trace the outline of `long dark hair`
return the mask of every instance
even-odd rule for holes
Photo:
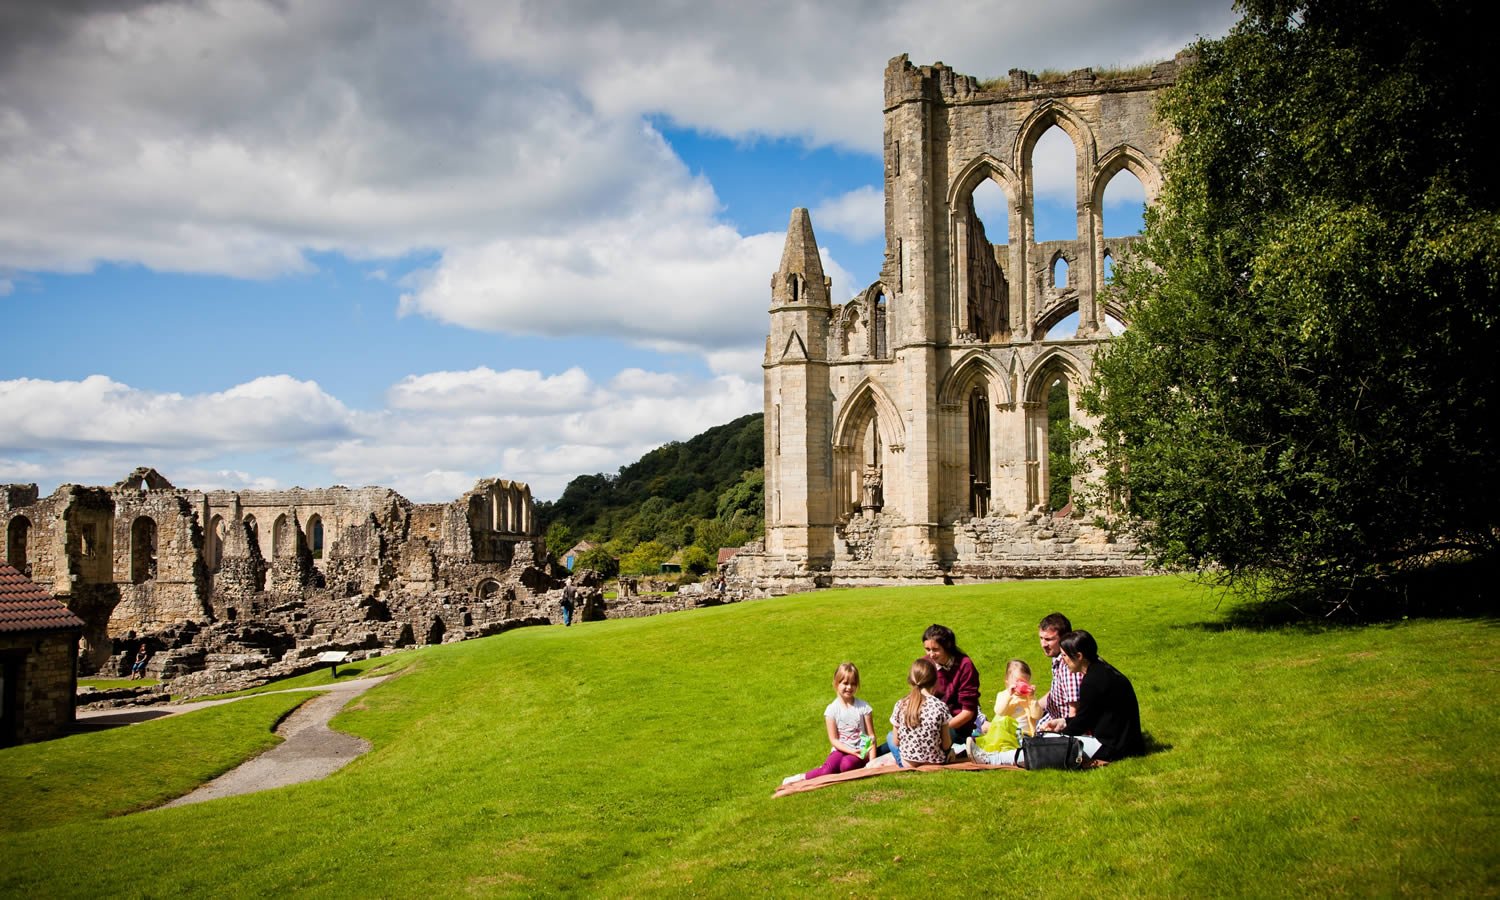
[[[1071,657],[1081,655],[1090,662],[1097,662],[1099,658],[1097,641],[1087,630],[1077,630],[1068,633],[1061,638],[1060,645],[1062,651]]]
[[[924,643],[929,640],[935,640],[951,660],[956,661],[968,655],[956,645],[956,638],[954,632],[947,627],[939,624],[932,624],[924,632],[922,638]]]

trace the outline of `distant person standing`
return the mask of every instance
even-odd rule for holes
[[[577,598],[577,591],[570,577],[566,583],[562,593],[561,604],[564,625],[568,628],[571,624]]]
[[[1082,674],[1072,670],[1067,666],[1061,650],[1061,639],[1073,630],[1069,618],[1058,611],[1041,619],[1038,628],[1039,643],[1044,653],[1051,661],[1051,685],[1043,703],[1043,710],[1039,725],[1055,719],[1065,719],[1073,714],[1079,696]]]

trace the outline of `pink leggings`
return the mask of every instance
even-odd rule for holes
[[[861,757],[845,753],[839,750],[832,750],[822,766],[809,771],[805,775],[805,779],[811,779],[826,775],[841,773],[853,770],[862,767],[866,761]]]

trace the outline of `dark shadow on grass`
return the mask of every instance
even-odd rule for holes
[[[1355,588],[1331,594],[1308,591],[1267,596],[1253,599],[1229,600],[1222,605],[1223,619],[1185,624],[1176,627],[1213,632],[1240,630],[1277,630],[1289,628],[1317,632],[1354,626],[1391,625],[1415,619],[1473,618],[1491,622],[1496,621],[1495,585],[1500,577],[1500,565],[1490,560],[1472,559],[1438,562],[1359,583]],[[1206,586],[1224,591],[1224,597],[1229,598],[1229,590],[1212,581],[1205,581]]]
[[[1150,732],[1143,729],[1142,734],[1144,749],[1143,756],[1151,756],[1156,754],[1169,752],[1173,749],[1173,745],[1163,742],[1158,739]]]

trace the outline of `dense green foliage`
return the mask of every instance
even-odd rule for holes
[[[1500,287],[1500,195],[1487,137],[1500,93],[1485,6],[1461,0],[1247,0],[1243,19],[1225,39],[1196,44],[1196,58],[1159,110],[1182,139],[1168,159],[1164,191],[1147,216],[1142,255],[1118,267],[1116,281],[1131,327],[1100,355],[1088,404],[1101,418],[1102,460],[1113,502],[1123,502],[1160,562],[1247,578],[1282,596],[1315,598],[1335,608],[1360,592],[1396,582],[1445,554],[1483,563],[1496,558],[1500,504],[1496,345]]]
[[[1178,578],[1153,578],[835,591],[653,617],[541,628],[396,654],[417,661],[402,675],[372,689],[332,724],[371,740],[374,749],[328,779],[248,796],[110,819],[81,799],[67,759],[49,766],[51,743],[0,752],[36,754],[22,794],[7,793],[7,817],[33,798],[61,794],[63,817],[0,834],[0,894],[7,897],[410,896],[926,895],[958,873],[979,891],[1047,896],[1489,895],[1500,879],[1496,809],[1498,707],[1441,701],[1500,690],[1492,625],[1466,620],[1320,629],[1234,628],[1217,598]],[[855,660],[878,722],[888,718],[928,623],[949,624],[981,672],[984,705],[991,705],[1007,657],[1022,657],[1045,679],[1035,622],[1059,608],[1097,635],[1103,656],[1132,678],[1157,753],[1088,773],[1004,772],[885,776],[778,800],[770,795],[783,776],[819,764],[827,751],[822,715],[837,662]],[[120,749],[106,740],[132,732],[146,744],[133,761],[186,759],[221,736],[212,728],[185,742],[162,722],[74,739],[84,759]],[[136,765],[109,762],[117,783],[136,778]],[[275,713],[260,709],[262,732]]]
[[[752,414],[709,429],[685,442],[672,442],[652,451],[613,475],[584,475],[571,480],[559,500],[537,504],[537,516],[547,529],[549,549],[555,534],[571,541],[583,538],[605,546],[627,574],[651,574],[676,550],[695,546],[715,560],[719,548],[742,545],[763,531],[764,487],[762,414]]]

